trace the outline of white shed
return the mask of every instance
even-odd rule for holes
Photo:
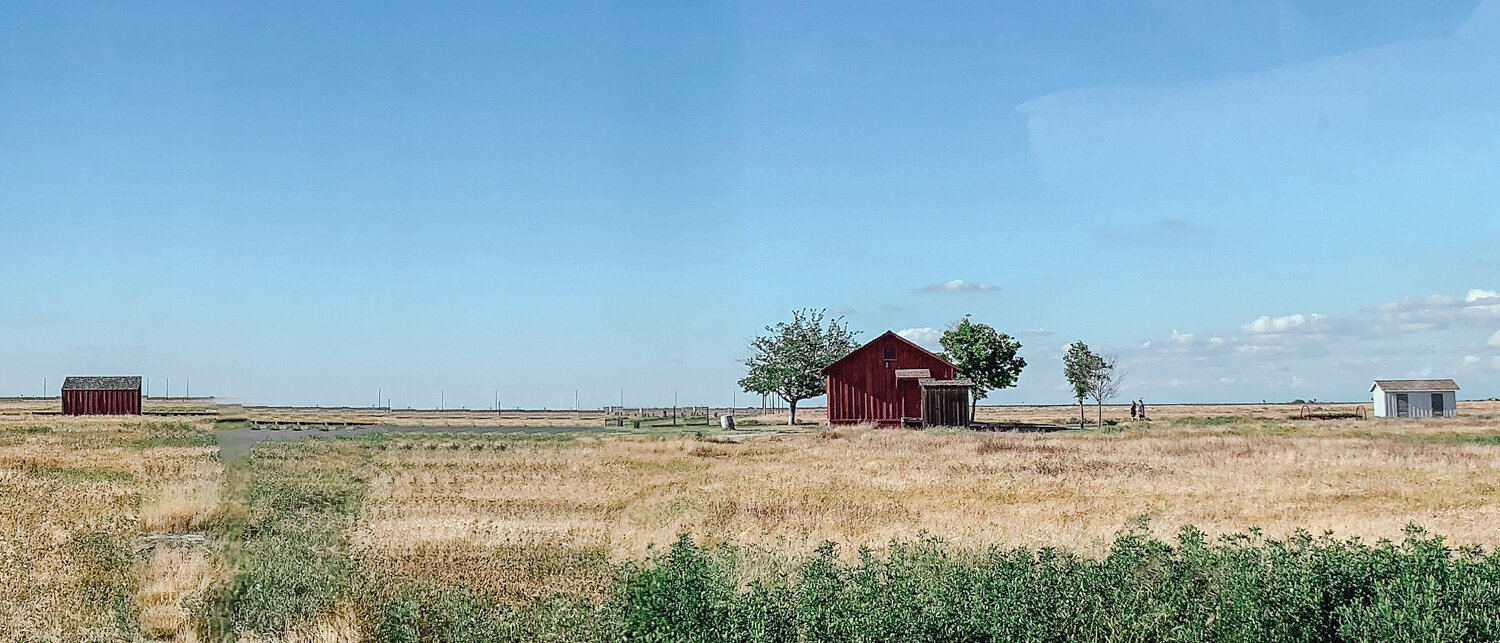
[[[1370,390],[1373,394],[1373,416],[1378,417],[1396,417],[1409,418],[1432,417],[1453,417],[1455,413],[1456,393],[1460,387],[1451,379],[1433,380],[1375,380]]]

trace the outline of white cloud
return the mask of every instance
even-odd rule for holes
[[[1485,324],[1500,319],[1500,296],[1493,290],[1471,289],[1461,301],[1445,295],[1432,295],[1424,297],[1405,297],[1400,300],[1362,309],[1364,313],[1375,316],[1377,328],[1402,332],[1415,332],[1447,329],[1452,323]]]
[[[934,284],[922,287],[917,291],[923,293],[966,292],[992,291],[999,290],[997,286],[983,282],[967,282],[961,279],[954,279],[949,281],[938,284]]]
[[[1466,304],[1489,303],[1500,303],[1500,293],[1494,290],[1470,289],[1466,295],[1464,300]]]
[[[1277,317],[1262,316],[1251,322],[1240,327],[1243,332],[1254,334],[1280,334],[1296,332],[1316,332],[1321,329],[1324,316],[1315,313],[1310,315],[1295,314]]]
[[[912,342],[929,349],[934,350],[939,349],[939,339],[943,332],[929,327],[922,327],[920,328],[908,328],[897,331],[898,335]]]
[[[1478,364],[1481,360],[1479,357],[1473,355],[1468,355],[1463,358],[1463,363],[1465,366],[1469,366]]]
[[[1490,336],[1486,343],[1487,345],[1495,347],[1500,347],[1500,330],[1497,330],[1494,334]]]
[[[1364,309],[1365,312],[1393,313],[1413,311],[1421,311],[1442,308],[1449,308],[1458,303],[1454,298],[1444,295],[1436,294],[1424,297],[1404,297],[1398,301],[1384,303],[1371,308]]]

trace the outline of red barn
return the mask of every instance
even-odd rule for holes
[[[968,426],[968,398],[971,382],[954,379],[956,367],[894,332],[888,331],[824,369],[828,402],[828,420],[832,425],[871,422],[884,426],[905,424]]]
[[[141,376],[123,377],[66,377],[62,389],[62,412],[67,415],[142,415]]]

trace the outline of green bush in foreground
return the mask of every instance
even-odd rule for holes
[[[856,562],[840,561],[832,544],[823,546],[782,584],[736,583],[735,568],[744,558],[736,548],[702,549],[685,537],[643,565],[629,566],[607,610],[630,641],[1500,641],[1500,557],[1475,550],[1452,551],[1438,538],[1412,527],[1403,542],[1376,544],[1299,534],[1285,541],[1264,540],[1250,534],[1211,541],[1187,527],[1171,545],[1134,531],[1121,535],[1105,558],[1089,559],[1056,550],[995,549],[979,552],[960,550],[935,539],[893,544],[881,554],[862,549]]]

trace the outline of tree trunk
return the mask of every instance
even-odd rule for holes
[[[977,406],[978,398],[974,398],[971,403],[971,412],[969,420],[970,424],[972,424],[977,421]]]
[[[1085,428],[1086,419],[1083,401],[1081,397],[1079,400],[1080,418],[1080,428],[1081,430]]]
[[[789,425],[796,425],[796,417],[795,419],[797,404],[797,400],[788,400],[790,413],[789,414]]]
[[[1097,402],[1098,427],[1102,429],[1103,425],[1102,416],[1102,400]]]

